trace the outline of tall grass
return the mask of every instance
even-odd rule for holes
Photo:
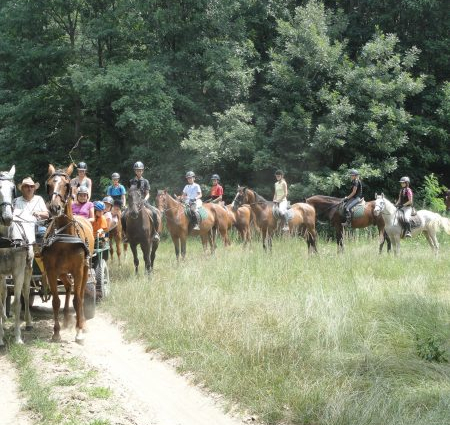
[[[337,256],[335,244],[320,243],[320,256],[308,258],[304,242],[297,240],[275,240],[272,255],[264,254],[259,243],[246,250],[236,244],[228,249],[219,249],[214,257],[204,257],[197,240],[189,240],[187,261],[177,266],[174,257],[172,243],[164,241],[157,253],[156,266],[152,278],[132,277],[131,258],[122,269],[112,268],[113,291],[105,306],[116,317],[127,322],[126,328],[131,337],[144,339],[150,348],[181,359],[181,370],[194,372],[197,380],[257,414],[266,423],[342,425],[353,424],[450,424],[450,366],[446,363],[450,333],[449,320],[449,243],[443,243],[441,254],[436,258],[422,239],[403,242],[401,257],[378,255],[376,241],[358,241],[347,245],[345,254]]]

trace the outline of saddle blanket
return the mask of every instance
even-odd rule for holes
[[[202,221],[207,218],[208,214],[208,213],[204,207],[202,206],[198,208],[197,207],[197,212],[201,221]],[[184,208],[184,212],[187,217],[190,218],[190,209],[189,205],[185,205]]]
[[[278,206],[275,204],[274,203],[272,210],[273,215],[276,220],[280,219],[281,217]],[[290,206],[289,204],[287,211],[286,212],[286,218],[289,222],[294,216],[294,212]]]
[[[364,204],[358,203],[352,210],[352,217],[355,218],[359,218],[363,216],[364,216],[365,202]]]

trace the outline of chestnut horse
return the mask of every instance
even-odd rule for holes
[[[239,207],[233,202],[226,206],[227,211],[228,215],[228,229],[229,231],[233,225],[238,231],[240,236],[244,243],[244,246],[251,241],[250,225],[252,221],[252,213],[250,205],[245,204]]]
[[[310,253],[317,253],[317,235],[315,223],[316,221],[316,214],[315,210],[312,206],[305,203],[296,203],[291,206],[292,219],[288,220],[289,233],[294,236],[298,235],[304,237],[307,243],[308,251]]]
[[[110,259],[113,260],[114,250],[113,243],[115,244],[116,250],[119,266],[121,265],[121,261],[122,247],[123,245],[123,249],[126,253],[128,244],[127,243],[123,244],[123,233],[121,217],[122,213],[118,211],[118,221],[116,227],[115,227],[109,231],[110,251]]]
[[[159,241],[153,241],[154,225],[151,211],[145,207],[145,201],[142,196],[142,191],[133,185],[128,192],[128,211],[126,215],[126,233],[129,245],[133,255],[135,269],[135,273],[138,274],[139,261],[137,251],[137,245],[140,245],[143,255],[146,273],[150,274],[152,270],[157,249],[159,245]],[[160,232],[160,227],[157,231]],[[160,214],[158,210],[157,214]]]
[[[277,220],[274,216],[272,211],[273,209],[273,202],[268,201],[254,191],[244,186],[238,186],[238,190],[233,203],[239,207],[245,204],[249,204],[252,211],[254,213],[256,225],[260,228],[264,250],[272,249],[272,240],[273,234],[277,227]],[[267,245],[265,244],[267,239]]]
[[[168,194],[166,190],[158,190],[156,198],[156,206],[165,216],[168,229],[174,244],[176,257],[179,261],[180,251],[181,247],[181,256],[184,260],[186,253],[186,242],[189,234],[200,236],[204,250],[206,251],[209,242],[212,254],[215,249],[215,231],[217,227],[219,231],[226,233],[221,236],[227,239],[227,232],[226,223],[225,221],[219,229],[216,216],[216,207],[223,208],[217,205],[211,204],[204,204],[203,206],[207,212],[207,217],[199,223],[200,230],[192,230],[192,226],[189,219],[185,213],[185,208],[184,204],[176,200]]]
[[[314,207],[318,218],[318,220],[329,221],[336,231],[337,244],[338,252],[342,252],[344,248],[343,237],[343,224],[344,219],[340,210],[343,206],[344,202],[343,198],[338,198],[321,195],[316,195],[306,199],[306,203]],[[379,253],[381,253],[385,240],[387,241],[389,252],[391,249],[391,243],[389,238],[384,231],[385,225],[382,215],[376,216],[374,213],[375,201],[365,202],[364,214],[360,217],[351,219],[352,228],[364,228],[372,225],[377,226],[379,235]]]
[[[68,324],[69,314],[69,305],[72,280],[74,289],[74,306],[76,314],[76,342],[83,343],[84,339],[83,332],[85,324],[84,309],[84,296],[90,265],[90,261],[94,248],[94,240],[92,226],[88,220],[79,216],[72,216],[72,201],[70,181],[70,176],[73,170],[73,165],[61,170],[57,170],[50,164],[48,170],[49,177],[46,182],[47,192],[50,198],[49,208],[52,219],[44,238],[41,254],[52,296],[52,302],[54,318],[54,331],[52,341],[61,341],[59,318],[60,300],[58,292],[58,278],[63,282],[66,290],[66,297],[64,309],[64,322]]]

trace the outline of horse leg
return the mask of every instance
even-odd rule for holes
[[[86,285],[88,277],[89,268],[84,259],[79,266],[79,268],[74,270],[72,275],[74,284],[74,292],[76,315],[76,331],[75,342],[82,345],[84,342],[84,337],[83,332],[85,323],[84,310],[84,297]]]
[[[433,233],[429,231],[425,231],[422,233],[424,233],[428,242],[434,253],[434,254],[438,254],[439,250],[439,244],[436,237],[436,233],[433,234]]]
[[[171,235],[174,246],[177,262],[179,261],[180,251],[180,238],[175,236],[172,236]]]
[[[151,263],[150,255],[151,249],[151,242],[149,243],[141,244],[141,248],[143,255],[145,266],[145,271],[147,275],[150,275],[152,270]]]
[[[57,285],[57,276],[52,269],[48,268],[47,275],[47,281],[49,285],[52,296],[52,302],[54,321],[54,332],[52,336],[52,341],[57,342],[61,341],[60,332],[59,316],[60,302]]]
[[[215,232],[212,228],[208,233],[208,239],[211,249],[211,254],[213,255],[215,251],[215,240],[216,230]],[[225,239],[224,240],[225,242]],[[226,247],[226,244],[225,245]]]
[[[69,308],[70,310],[70,299],[71,293],[72,283],[69,277],[65,274],[60,277],[60,279],[63,283],[65,288],[66,293],[65,294],[65,300],[63,312],[64,317],[63,322],[63,328],[65,328],[69,327],[70,321]]]
[[[114,234],[114,239],[116,247],[116,251],[118,260],[119,267],[121,267],[121,256],[122,252],[121,245],[122,244],[121,237],[119,232],[116,232],[115,236]]]
[[[31,257],[27,261],[26,268],[25,266],[24,282],[22,292],[25,306],[24,320],[25,318],[26,325],[25,329],[28,331],[33,329],[31,318],[30,309],[29,296],[30,298],[30,286],[32,274],[32,261],[33,256],[32,249],[30,246],[31,253]]]
[[[268,228],[264,227],[262,228],[261,229],[261,233],[262,237],[263,247],[264,251],[267,252],[266,239],[267,233],[267,229]]]
[[[133,260],[135,268],[135,274],[138,274],[138,270],[139,262],[137,250],[137,245],[133,243],[130,243],[130,247],[133,255]]]
[[[153,241],[151,249],[150,262],[151,269],[153,269],[154,265],[154,262],[156,254],[156,250],[157,250],[159,245],[159,241]]]
[[[4,332],[3,327],[4,323],[7,319],[6,314],[6,300],[7,292],[6,281],[5,276],[1,275],[0,275],[0,347],[4,347],[4,342],[3,340],[4,336]]]
[[[212,240],[212,236],[211,234],[212,230],[211,230],[206,234],[202,234],[200,235],[203,248],[204,253],[206,253],[208,244],[208,240],[209,238],[211,244]],[[211,249],[213,249],[212,247],[211,245]]]
[[[187,236],[185,235],[180,238],[181,250],[181,254],[182,260],[184,260],[186,255],[186,248]]]
[[[336,225],[335,223],[336,236],[337,244],[338,254],[343,252],[344,250],[343,235],[343,231],[341,223],[337,223]]]
[[[23,344],[21,337],[20,323],[21,323],[20,315],[21,311],[21,296],[24,282],[25,274],[25,270],[21,267],[17,267],[13,274],[14,286],[14,301],[12,307],[12,311],[14,311],[15,317],[14,331],[15,337],[15,342],[18,344]]]

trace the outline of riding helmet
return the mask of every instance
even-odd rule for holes
[[[211,176],[211,180],[219,180],[220,182],[220,176],[218,174],[214,174]]]
[[[105,210],[105,206],[104,202],[100,201],[95,201],[94,204],[94,210],[99,211],[103,211]]]
[[[108,196],[104,197],[102,201],[103,203],[107,203],[111,205],[113,205],[114,201],[112,197],[111,196]]]
[[[87,164],[84,162],[80,162],[77,164],[77,168],[78,170],[82,170],[86,171],[87,169]]]
[[[355,169],[351,169],[349,172],[350,175],[353,176],[359,176],[359,171]]]
[[[403,183],[408,183],[409,185],[410,181],[410,178],[406,176],[402,177],[399,181],[400,183],[405,182]]]
[[[195,173],[193,171],[189,171],[187,172],[185,177],[187,178],[191,177],[195,177]]]
[[[120,177],[119,173],[116,172],[111,175],[111,179],[118,179],[116,180],[120,179]]]
[[[136,170],[143,170],[144,168],[144,164],[141,162],[139,161],[135,163],[133,167]]]
[[[81,194],[84,194],[89,195],[89,192],[87,187],[85,186],[80,186],[77,193],[77,196]]]

